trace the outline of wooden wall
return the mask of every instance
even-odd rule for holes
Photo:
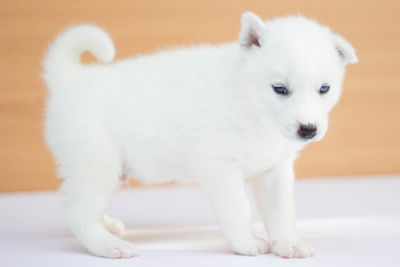
[[[45,90],[40,76],[42,55],[50,40],[66,26],[82,22],[92,22],[105,28],[113,36],[117,49],[117,58],[121,59],[139,53],[151,52],[157,48],[204,42],[217,43],[234,40],[237,36],[240,23],[240,13],[250,9],[265,18],[287,14],[300,13],[315,18],[343,35],[356,47],[360,63],[349,66],[342,100],[332,113],[332,126],[326,138],[321,142],[310,145],[302,154],[296,165],[298,176],[303,177],[389,173],[400,173],[400,77],[400,0],[338,0],[332,1],[314,0],[292,1],[287,0],[271,1],[266,0],[228,1],[205,0],[199,1],[178,0],[166,1],[140,0],[113,1],[99,0],[95,1],[81,0],[58,1],[52,0],[23,1],[19,0],[0,0],[0,191],[55,189],[60,182],[56,177],[52,159],[43,142],[41,131],[43,117],[42,113]]]

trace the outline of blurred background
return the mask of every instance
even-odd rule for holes
[[[234,41],[237,37],[240,26],[240,14],[247,10],[255,12],[265,19],[280,16],[299,13],[316,19],[347,38],[357,50],[359,64],[349,65],[342,99],[331,115],[331,127],[325,139],[306,148],[296,163],[297,177],[317,177],[372,174],[400,173],[400,0],[337,0],[333,1],[313,0],[291,1],[286,0],[272,1],[265,0],[229,1],[204,0],[200,1],[177,0],[167,1],[144,0],[108,1],[71,0],[67,1],[41,0],[0,0],[0,191],[26,191],[56,189],[61,181],[56,179],[54,163],[44,144],[42,134],[43,110],[46,91],[41,76],[41,61],[45,50],[51,40],[65,27],[83,22],[95,23],[108,31],[113,38],[117,49],[117,60],[163,48],[202,43],[218,43]],[[83,55],[86,61],[92,60],[89,55]]]

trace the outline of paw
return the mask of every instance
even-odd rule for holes
[[[90,245],[89,244],[88,249],[93,255],[109,258],[128,258],[138,256],[138,254],[131,243],[127,241],[117,238],[113,238],[113,239],[106,241],[99,241],[95,244]]]
[[[264,254],[269,252],[270,248],[269,243],[265,240],[254,237],[250,238],[241,240],[237,240],[230,242],[231,247],[236,254],[248,256],[256,256],[260,254]]]
[[[305,258],[313,256],[314,253],[312,248],[310,245],[303,241],[298,239],[285,239],[281,240],[278,240],[272,244],[272,252],[275,254],[284,258]]]
[[[125,227],[122,221],[118,219],[112,218],[106,215],[104,215],[104,223],[109,232],[118,236],[123,236],[125,232]]]

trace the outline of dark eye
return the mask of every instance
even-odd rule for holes
[[[289,93],[288,89],[286,87],[279,85],[272,85],[272,87],[277,94],[286,95],[290,94]]]
[[[329,85],[322,85],[320,88],[319,93],[321,94],[325,94],[329,91],[330,87]]]

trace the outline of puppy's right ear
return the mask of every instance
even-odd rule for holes
[[[241,17],[241,30],[239,34],[239,41],[241,46],[245,48],[250,48],[254,46],[258,47],[262,47],[262,35],[265,30],[265,25],[261,18],[255,14],[251,12],[244,12]]]

